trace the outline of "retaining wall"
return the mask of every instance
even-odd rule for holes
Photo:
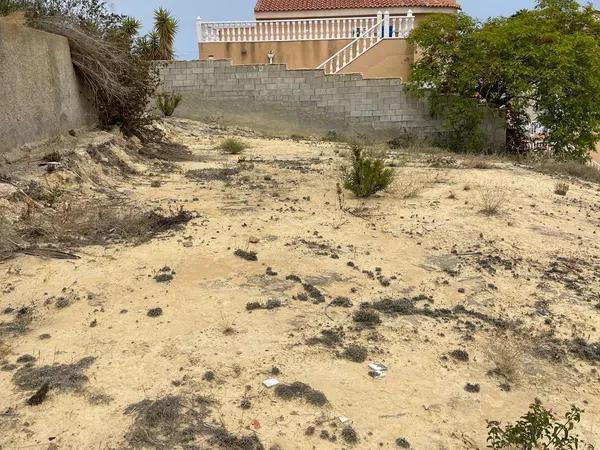
[[[440,138],[444,131],[441,121],[431,118],[426,99],[418,99],[405,92],[404,86],[401,79],[363,79],[360,74],[325,75],[323,71],[314,69],[300,70],[288,70],[285,65],[257,65],[235,66],[228,60],[208,61],[179,61],[168,63],[161,69],[162,91],[182,93],[184,100],[175,113],[181,117],[204,120],[211,119],[227,124],[247,126],[272,134],[322,134],[332,129],[345,136],[366,135],[379,141],[405,134],[429,138]],[[484,129],[489,146],[496,148],[504,146],[505,132],[502,119],[490,112],[485,122]]]
[[[76,76],[71,60],[69,45],[66,38],[0,20],[0,155],[23,144],[55,136],[67,132],[71,129],[78,128],[93,124],[96,118],[94,111],[84,95],[82,87]]]

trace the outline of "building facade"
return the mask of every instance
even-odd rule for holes
[[[255,20],[238,22],[206,22],[199,18],[197,26],[200,60],[229,59],[236,65],[259,64],[286,64],[289,69],[309,69],[322,68],[327,74],[342,73],[360,73],[365,78],[396,78],[407,79],[416,53],[406,39],[417,23],[433,13],[456,14],[459,8],[455,0],[258,0],[255,9]]]

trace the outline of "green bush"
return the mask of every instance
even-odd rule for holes
[[[376,158],[370,158],[365,156],[361,147],[356,145],[352,147],[352,166],[343,170],[342,176],[345,189],[351,191],[358,197],[365,198],[385,189],[391,184],[394,174],[393,170],[389,168],[385,168],[383,160]]]
[[[542,403],[538,399],[530,406],[530,410],[513,425],[509,423],[503,430],[497,422],[489,422],[488,427],[488,438],[489,448],[496,450],[512,448],[527,450],[541,449],[552,450],[572,450],[584,448],[585,444],[577,436],[572,434],[575,424],[579,423],[583,411],[573,405],[570,411],[565,414],[564,422],[559,421],[552,412],[543,407]]]
[[[237,155],[249,147],[246,143],[239,139],[235,138],[226,138],[218,147],[226,153]]]
[[[167,117],[171,117],[176,109],[182,101],[182,96],[178,94],[162,94],[157,97],[157,105],[161,112]]]

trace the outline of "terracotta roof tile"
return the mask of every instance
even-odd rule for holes
[[[458,4],[456,0],[257,0],[255,12],[301,11],[316,10],[346,9],[361,8],[377,8],[400,7],[442,7],[459,8]]]

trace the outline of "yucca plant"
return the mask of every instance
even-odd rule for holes
[[[178,22],[167,9],[161,7],[154,12],[154,27],[159,40],[159,50],[158,55],[160,60],[174,60],[174,42],[179,26]]]
[[[351,167],[343,169],[342,177],[345,189],[354,193],[357,197],[364,198],[371,196],[376,193],[387,188],[393,180],[394,174],[393,170],[389,168],[385,168],[383,160],[376,158],[369,158],[364,155],[362,147],[355,144],[352,148],[352,163]]]
[[[182,100],[182,96],[178,94],[160,94],[157,98],[157,105],[161,112],[167,117],[171,117],[178,106]]]

